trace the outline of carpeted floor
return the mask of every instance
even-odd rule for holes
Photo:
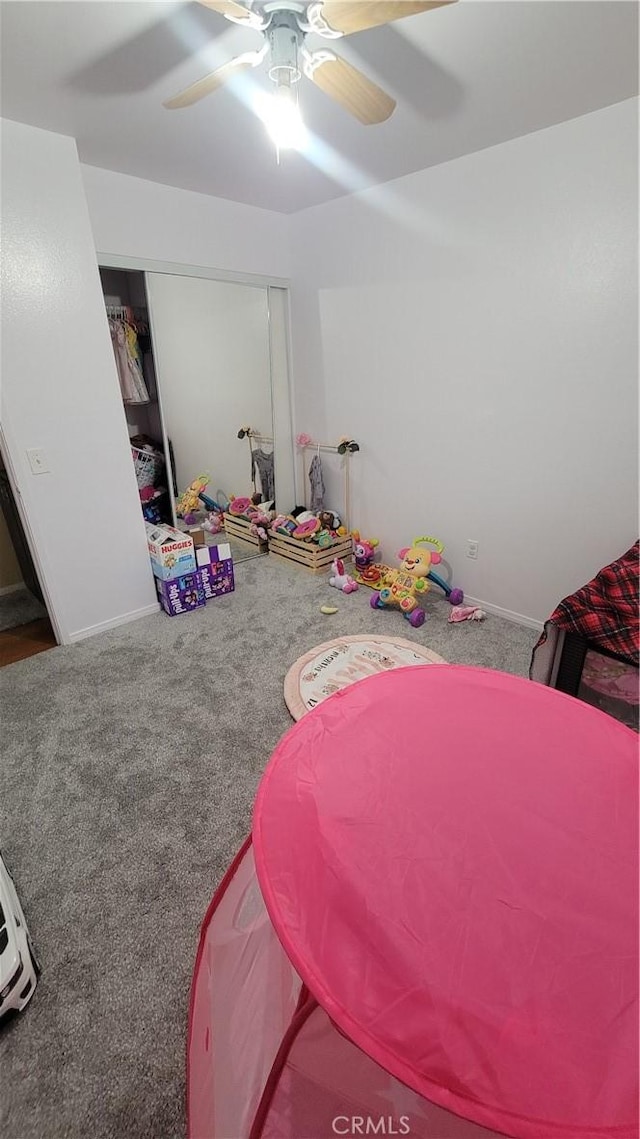
[[[14,875],[43,969],[38,989],[25,1014],[0,1030],[0,1133],[12,1139],[178,1139],[184,1135],[184,1061],[188,993],[200,922],[216,885],[250,825],[252,801],[260,775],[278,738],[292,723],[283,701],[283,678],[294,658],[333,635],[387,631],[428,646],[451,662],[472,663],[526,675],[536,633],[491,616],[483,623],[447,624],[448,605],[436,589],[429,594],[426,625],[416,631],[396,613],[372,613],[367,589],[344,597],[325,582],[266,558],[237,566],[237,592],[210,602],[205,609],[170,619],[162,613],[70,647],[59,647],[0,671],[3,758],[0,770],[0,845]],[[318,612],[322,603],[340,606],[333,617]]]
[[[25,587],[10,593],[0,595],[0,632],[47,617],[46,608]]]

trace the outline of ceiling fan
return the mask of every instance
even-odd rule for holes
[[[278,148],[298,145],[302,125],[297,100],[297,85],[303,74],[365,125],[381,123],[390,117],[396,105],[395,100],[355,67],[329,49],[310,51],[305,42],[309,32],[331,40],[386,24],[402,18],[455,2],[449,0],[321,0],[201,0],[201,4],[221,14],[234,23],[262,32],[265,41],[261,49],[240,54],[164,103],[165,108],[172,110],[190,106],[221,87],[240,73],[257,67],[268,59],[268,74],[276,87],[267,124]]]

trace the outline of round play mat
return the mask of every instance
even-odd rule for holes
[[[379,635],[355,635],[336,638],[317,646],[301,657],[291,666],[285,678],[284,695],[287,706],[294,719],[298,720],[308,711],[334,693],[365,677],[400,667],[425,664],[445,664],[445,660],[436,653],[422,646],[399,637]]]

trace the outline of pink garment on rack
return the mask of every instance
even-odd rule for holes
[[[125,323],[121,320],[110,320],[109,324],[112,342],[122,397],[125,403],[132,404],[145,404],[150,402],[148,393],[140,365],[135,357]]]

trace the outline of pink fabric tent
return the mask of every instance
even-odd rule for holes
[[[542,1139],[633,1139],[637,1134],[637,736],[605,715],[553,690],[496,672],[443,665],[436,669],[408,668],[372,677],[335,695],[297,723],[277,747],[258,792],[253,831],[218,889],[203,924],[192,986],[188,1050],[189,1139],[329,1139],[336,1135],[407,1135],[429,1139],[485,1139],[497,1135]]]

